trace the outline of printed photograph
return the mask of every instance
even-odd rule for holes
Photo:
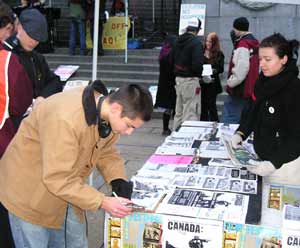
[[[242,191],[242,181],[240,180],[230,180],[230,190],[233,191],[238,192]]]

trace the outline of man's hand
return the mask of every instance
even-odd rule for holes
[[[241,146],[243,140],[240,134],[236,133],[232,136],[231,141],[232,147],[236,149],[240,146]]]
[[[131,195],[133,190],[133,183],[129,181],[130,182],[123,180],[125,179],[116,179],[112,181],[111,180],[112,191],[116,193],[118,196],[123,197],[129,199],[131,199]]]
[[[126,206],[126,204],[132,203],[131,201],[125,198],[119,197],[117,198],[113,197],[109,197],[105,196],[103,200],[101,206],[101,208],[105,210],[107,212],[114,217],[120,218],[124,218],[126,216],[131,214],[132,212],[132,208]]]
[[[250,165],[246,166],[247,170],[248,170],[253,173],[262,176],[267,176],[272,174],[276,169],[274,165],[269,161],[261,161],[249,160],[249,164]]]

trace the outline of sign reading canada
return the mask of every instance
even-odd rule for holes
[[[126,28],[125,17],[119,17],[115,16],[117,17],[110,17],[106,23],[104,24],[103,31],[102,43],[104,49],[125,49],[126,45],[125,44],[127,32],[126,34]],[[130,28],[130,21],[128,17],[128,32]]]

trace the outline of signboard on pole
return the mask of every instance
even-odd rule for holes
[[[103,28],[103,35],[102,40],[103,48],[106,49],[121,49],[119,50],[125,49],[125,40],[127,35],[126,30],[126,24],[125,17],[113,16],[115,17],[110,17],[104,25]],[[128,20],[128,31],[130,28],[130,20]]]
[[[189,20],[194,17],[199,18],[202,24],[201,26],[201,30],[199,31],[198,35],[202,36],[204,35],[205,23],[206,8],[206,4],[181,4],[180,16],[179,31],[179,35],[185,32],[185,27],[186,29]]]

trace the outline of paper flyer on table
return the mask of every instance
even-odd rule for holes
[[[195,150],[194,148],[176,147],[166,147],[160,146],[156,149],[155,154],[160,155],[176,155],[189,156],[193,156],[195,154]]]
[[[217,122],[200,121],[185,121],[181,124],[182,128],[183,126],[198,127],[205,127],[216,128],[218,124]]]
[[[157,214],[141,213],[133,213],[133,214],[125,217],[123,221],[122,238],[123,236],[123,245],[118,247],[121,248],[162,248],[162,235],[163,231],[162,226],[162,216]],[[115,247],[110,247],[113,248]]]
[[[239,248],[241,243],[243,228],[244,228],[244,224],[235,223],[229,222],[224,222],[224,233],[223,238],[224,240],[223,244],[223,248]]]
[[[200,164],[166,164],[158,163],[160,164],[154,163],[150,163],[152,162],[147,161],[143,166],[138,172],[138,174],[142,174],[143,172],[147,173],[149,171],[157,172],[162,173],[181,173],[194,174],[198,174],[199,170],[202,168]]]
[[[287,204],[286,203],[283,207],[282,216],[282,227],[286,229],[300,230],[300,207],[298,206],[294,206]]]
[[[172,216],[165,215],[163,218],[163,248],[189,248],[193,247],[218,248],[222,248],[223,226],[223,222],[214,220],[200,219],[190,218],[186,217]]]
[[[228,153],[226,149],[221,141],[203,141],[200,146],[200,155],[201,157],[212,158],[216,158],[229,159],[229,157]]]
[[[191,163],[193,160],[193,156],[182,156],[178,155],[174,156],[160,155],[152,155],[149,159],[148,161],[154,163],[172,164],[191,164]]]
[[[60,77],[60,80],[63,81],[67,81],[79,68],[79,66],[77,65],[60,65],[55,69],[54,74],[55,74]]]
[[[221,220],[230,220],[239,223],[244,223],[248,209],[249,197],[248,195],[237,194],[233,193],[221,192],[216,192],[203,190],[181,189],[177,188],[169,192],[163,200],[159,205],[157,209],[157,213],[170,214],[191,217],[212,219]]]
[[[244,225],[241,241],[239,248],[259,248],[264,247],[281,248],[282,238],[282,234],[280,229],[276,228],[262,226],[254,225]]]
[[[300,230],[282,229],[282,248],[300,248]]]

